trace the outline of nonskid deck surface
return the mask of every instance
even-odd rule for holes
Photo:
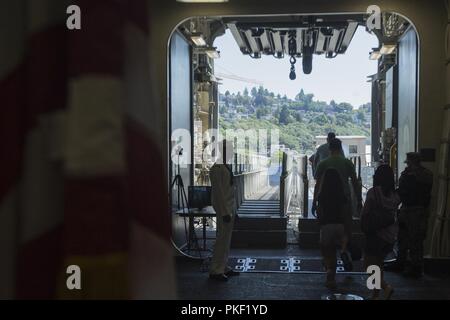
[[[223,300],[260,300],[264,299],[285,300],[299,299],[304,300],[320,300],[323,295],[332,292],[325,287],[326,275],[322,272],[242,272],[240,276],[231,278],[226,283],[209,280],[207,267],[202,260],[177,257],[176,262],[178,295],[178,299]],[[421,279],[410,279],[396,273],[385,272],[385,280],[394,287],[395,291],[391,299],[450,299],[450,276],[434,276],[427,274]],[[362,297],[368,297],[370,293],[367,287],[368,274],[338,272],[336,278],[338,288],[336,292],[342,293],[355,294]],[[317,259],[321,257],[319,250],[304,249],[291,254],[282,253],[285,250],[260,250],[240,249],[231,251],[232,256],[245,258],[252,257],[274,258],[295,257],[309,261],[305,258]]]
[[[258,258],[250,257],[234,257],[229,259],[229,264],[234,270],[242,272],[259,273],[269,272],[278,273],[325,273],[322,261],[322,258],[316,257],[290,257],[264,257],[256,257]],[[353,269],[350,273],[344,270],[342,259],[337,259],[337,267],[336,269],[337,273],[348,274],[365,274],[362,261],[353,261]]]

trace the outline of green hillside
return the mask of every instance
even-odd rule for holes
[[[338,135],[357,135],[370,136],[370,116],[371,108],[370,103],[355,108],[350,104],[345,102],[339,103],[334,102],[314,101],[314,94],[305,94],[302,89],[293,100],[279,95],[261,87],[252,89],[250,94],[247,89],[242,93],[232,93],[228,91],[219,96],[220,130],[231,129],[268,129],[278,128],[280,132],[280,143],[300,152],[309,154],[314,152],[315,142],[314,137],[318,135],[325,135],[332,130]]]

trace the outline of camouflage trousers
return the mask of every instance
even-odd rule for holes
[[[423,246],[426,235],[428,219],[427,210],[423,207],[402,207],[399,213],[398,220],[399,225],[398,240],[398,256],[397,260],[401,263],[405,263],[408,255],[408,250],[411,263],[411,267],[414,269],[423,270]]]

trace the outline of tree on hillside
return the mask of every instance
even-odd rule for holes
[[[309,106],[312,104],[313,100],[314,94],[306,94],[305,99],[305,101],[304,99],[306,105]]]
[[[262,109],[260,107],[258,110],[257,108],[256,115],[257,119],[260,119],[262,117],[263,113]]]
[[[339,103],[336,107],[336,111],[341,113],[345,113],[350,112],[353,110],[353,106],[351,104],[344,102],[343,103]]]
[[[241,91],[239,91],[236,96],[236,105],[244,105],[244,99],[240,92]]]
[[[331,100],[330,103],[330,105],[333,110],[337,110],[337,103],[333,100]]]
[[[251,90],[251,96],[255,98],[256,97],[258,92],[256,87],[253,87]]]
[[[254,98],[254,102],[255,106],[260,107],[265,106],[267,103],[267,99],[264,93],[265,92],[262,86],[260,86],[256,93],[256,94]]]
[[[229,107],[230,103],[230,92],[227,90],[226,89],[224,101],[227,108]]]
[[[336,124],[340,126],[344,126],[348,123],[352,123],[352,117],[348,114],[342,113],[338,113],[340,114],[336,114]]]
[[[299,93],[295,96],[295,100],[298,101],[304,101],[305,97],[305,94],[303,89],[301,89]]]
[[[322,101],[314,101],[310,103],[309,108],[311,110],[317,112],[322,112],[326,110],[327,106],[326,102]]]
[[[282,124],[287,125],[289,122],[289,110],[287,106],[288,105],[283,105],[280,112],[279,119],[279,123]]]
[[[320,114],[316,116],[311,120],[314,123],[321,125],[321,126],[329,124],[330,122],[329,118],[324,114]]]
[[[296,121],[298,122],[302,122],[302,117],[300,112],[295,112],[294,116]]]
[[[365,114],[363,110],[359,109],[357,112],[356,116],[357,118],[360,122],[364,122],[366,121]]]

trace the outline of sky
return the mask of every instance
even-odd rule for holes
[[[324,55],[313,55],[313,68],[311,74],[307,75],[302,72],[302,63],[301,58],[297,59],[296,68],[297,79],[293,81],[289,79],[290,66],[288,57],[281,59],[263,55],[261,59],[254,59],[247,55],[243,55],[229,30],[223,36],[216,39],[214,44],[220,52],[221,57],[215,60],[215,67],[216,73],[220,73],[236,75],[250,79],[256,79],[264,83],[264,87],[276,94],[286,95],[293,99],[302,87],[305,93],[314,93],[314,100],[329,102],[334,99],[337,103],[348,102],[356,107],[371,101],[371,84],[367,82],[367,77],[377,72],[377,61],[369,60],[369,53],[372,48],[378,47],[378,41],[376,37],[366,32],[364,27],[359,26],[350,45],[345,54],[339,55],[333,59],[326,59]],[[222,83],[219,87],[219,92],[224,93],[227,89],[232,93],[242,92],[246,86],[249,90],[257,84],[223,78]]]

